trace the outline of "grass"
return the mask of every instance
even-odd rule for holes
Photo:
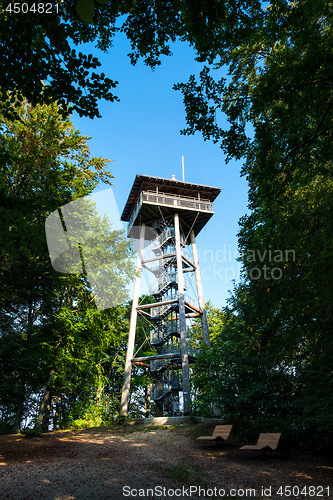
[[[169,479],[179,484],[186,485],[199,485],[202,487],[208,487],[208,483],[203,475],[202,469],[198,466],[190,462],[189,464],[189,459],[186,459],[186,463],[183,461],[170,465],[155,465],[154,468],[156,471],[166,479]]]
[[[187,468],[181,464],[177,464],[166,468],[164,472],[166,476],[175,481],[180,482],[186,482],[187,479],[188,481],[189,473],[189,472]]]

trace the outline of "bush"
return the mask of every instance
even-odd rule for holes
[[[72,415],[68,420],[68,427],[75,429],[82,429],[86,428],[104,426],[111,425],[114,423],[108,399],[103,397],[100,403],[94,403],[87,405],[84,409],[80,408],[77,408],[77,412],[75,407]]]
[[[34,427],[35,428],[27,428],[23,429],[20,431],[26,438],[41,437],[42,437],[42,433],[41,432],[38,428]]]
[[[2,420],[1,422],[0,420],[0,435],[9,434],[11,433],[13,428],[12,423],[10,423],[7,421]]]

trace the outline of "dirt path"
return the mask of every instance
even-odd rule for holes
[[[29,439],[16,436],[0,436],[0,500],[90,500],[146,498],[160,499],[179,498],[266,498],[277,499],[294,498],[302,500],[333,498],[333,461],[323,459],[297,458],[278,452],[271,457],[239,451],[239,446],[232,442],[219,448],[211,444],[202,444],[195,440],[192,426],[180,426],[176,428],[118,428],[63,432],[58,432],[38,438]]]

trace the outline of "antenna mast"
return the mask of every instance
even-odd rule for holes
[[[184,165],[184,155],[182,155],[182,178],[183,182],[185,182],[185,178]]]

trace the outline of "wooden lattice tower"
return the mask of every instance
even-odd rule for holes
[[[128,223],[128,236],[139,238],[138,271],[145,267],[157,280],[151,291],[156,302],[146,305],[138,306],[140,282],[139,272],[135,282],[121,403],[120,416],[127,416],[132,364],[150,363],[150,370],[155,379],[155,384],[149,397],[156,403],[157,415],[188,415],[190,410],[190,397],[189,364],[195,360],[188,347],[187,338],[187,322],[189,318],[201,317],[202,332],[205,343],[210,346],[209,335],[195,240],[197,235],[213,215],[213,202],[220,192],[219,188],[179,181],[174,178],[167,179],[137,174],[121,218]],[[133,358],[137,317],[138,313],[148,316],[153,327],[151,331],[151,344],[156,350],[156,355],[137,358]],[[186,275],[191,272],[195,273],[198,303],[194,303],[186,294]],[[141,257],[146,239],[151,240],[153,257],[145,260]],[[189,244],[193,248],[190,259],[183,251]],[[181,392],[183,396],[183,404],[179,405]]]

